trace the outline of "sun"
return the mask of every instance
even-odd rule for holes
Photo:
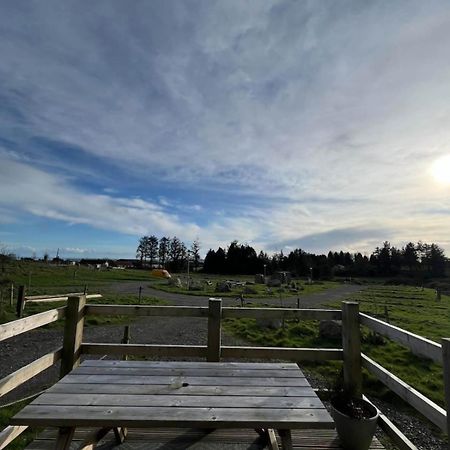
[[[436,181],[442,184],[450,184],[450,154],[445,156],[441,157],[434,162],[431,167],[431,173]]]

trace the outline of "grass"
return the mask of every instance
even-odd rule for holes
[[[10,419],[24,407],[30,400],[26,401],[22,401],[13,405],[9,406],[4,406],[0,407],[0,430],[2,430],[8,426]],[[14,439],[8,446],[8,450],[19,450],[23,449],[37,436],[38,430],[28,428],[19,436]]]
[[[387,287],[374,285],[361,292],[348,297],[347,300],[356,300],[360,302],[360,310],[384,320],[385,305],[387,307],[390,323],[437,341],[444,336],[450,336],[450,297],[442,296],[441,302],[436,302],[433,289],[419,289],[405,286]],[[368,329],[362,328],[362,351],[393,373],[438,404],[444,406],[443,367],[427,359],[414,356],[408,349],[387,339],[375,339],[373,334]],[[226,330],[257,345],[291,347],[311,347],[318,348],[331,347],[338,348],[342,346],[340,340],[333,341],[321,339],[318,334],[318,323],[311,321],[304,322],[286,321],[284,329],[274,330],[260,327],[255,320],[245,319],[233,319],[225,321],[224,326]],[[331,361],[322,364],[302,362],[302,366],[317,376],[324,378],[325,382],[331,386],[340,372],[342,363]],[[392,392],[364,370],[364,389],[366,393],[382,399],[395,402],[397,398]],[[335,302],[325,306],[340,308],[340,302]]]
[[[183,284],[182,288],[170,285],[167,280],[158,278],[151,278],[149,286],[162,291],[187,295],[200,296],[217,296],[229,298],[237,298],[242,294],[247,298],[261,298],[278,299],[281,293],[282,298],[290,297],[299,295],[300,296],[325,290],[339,286],[341,283],[330,281],[321,281],[311,284],[295,280],[295,282],[299,288],[298,292],[290,289],[288,285],[283,285],[280,293],[280,288],[269,288],[265,285],[261,284],[253,284],[254,277],[250,275],[226,276],[194,273],[190,276],[194,283],[201,283],[204,289],[197,291],[191,291],[187,289],[187,274],[175,274],[172,276],[180,278]],[[229,292],[215,292],[216,283],[229,280],[247,283],[252,283],[245,286],[237,286]],[[246,288],[251,289],[251,293],[246,292]],[[210,281],[211,285],[207,285],[206,281]]]

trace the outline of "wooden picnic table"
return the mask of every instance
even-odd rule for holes
[[[117,438],[123,440],[126,434],[126,427],[171,427],[216,429],[221,428],[252,428],[270,434],[274,428],[279,430],[283,448],[292,448],[290,429],[334,428],[333,420],[297,365],[290,363],[187,362],[87,360],[38,397],[11,419],[12,424],[60,428],[57,448],[65,449],[69,447],[76,427],[89,427],[93,429],[92,435],[81,448],[93,448],[96,441],[113,428]]]

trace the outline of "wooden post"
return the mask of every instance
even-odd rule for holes
[[[216,362],[220,361],[221,351],[221,326],[222,304],[222,299],[209,298],[208,325],[207,353],[207,361],[212,362]]]
[[[14,283],[11,283],[10,292],[10,306],[12,307],[14,303]]]
[[[60,374],[61,378],[68,374],[71,370],[79,365],[81,353],[80,351],[81,347],[84,323],[86,297],[85,295],[69,297],[67,301],[66,319],[64,331],[64,336]]]
[[[141,303],[142,287],[141,285],[139,288],[138,298],[138,302],[139,304]]]
[[[361,359],[361,345],[359,319],[359,304],[355,302],[342,302],[342,334],[343,354],[344,388],[349,394],[355,397],[361,398],[362,394],[362,382]]]
[[[22,316],[25,304],[25,286],[21,285],[18,290],[18,298],[16,308],[16,313],[18,318],[21,318]]]
[[[450,436],[450,339],[445,337],[442,341],[443,370],[444,380],[445,401],[446,405],[447,417],[447,435]],[[450,440],[449,438],[448,448],[450,449]]]
[[[130,326],[128,325],[126,325],[124,329],[124,332],[122,340],[122,344],[129,344],[130,342]],[[124,355],[123,356],[123,360],[128,360],[128,356],[126,354]]]

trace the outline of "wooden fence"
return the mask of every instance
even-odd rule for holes
[[[78,365],[82,354],[101,354],[161,357],[199,357],[211,361],[219,361],[223,358],[268,359],[288,360],[297,362],[310,361],[343,360],[344,385],[357,396],[362,396],[362,367],[364,367],[414,408],[447,433],[450,428],[446,411],[377,363],[361,352],[360,324],[408,347],[415,355],[425,356],[443,364],[446,402],[450,406],[450,339],[444,339],[442,345],[359,312],[358,303],[343,302],[341,310],[327,309],[255,308],[223,307],[220,299],[210,299],[208,307],[185,306],[98,305],[86,304],[86,295],[70,296],[66,306],[0,325],[0,341],[65,318],[63,347],[44,356],[0,380],[0,397],[52,365],[61,359],[61,377]],[[208,319],[208,332],[206,346],[175,345],[93,343],[82,342],[85,315],[165,316],[170,317],[202,317]],[[222,320],[228,318],[319,320],[342,320],[342,348],[298,348],[223,346],[221,340]],[[413,449],[417,448],[382,413],[378,423],[400,449]],[[25,427],[8,427],[0,433],[0,450],[24,431]]]

